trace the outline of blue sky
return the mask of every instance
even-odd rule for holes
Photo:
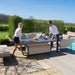
[[[36,19],[51,20],[63,20],[64,22],[75,23],[75,0],[0,0],[0,14],[5,14],[13,16],[13,15],[17,15],[24,18],[30,18],[28,17],[32,16]]]

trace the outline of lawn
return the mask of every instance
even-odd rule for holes
[[[0,25],[4,26],[8,26],[8,24],[0,24]]]
[[[3,37],[3,38],[7,36],[5,35],[9,35],[8,31],[0,31],[0,38]]]
[[[7,36],[5,35],[9,35],[8,31],[0,31],[0,38],[3,38]],[[8,24],[0,24],[0,26],[8,26]]]

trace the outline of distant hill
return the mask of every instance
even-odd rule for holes
[[[7,24],[8,22],[8,20],[11,16],[10,15],[0,14],[0,24]],[[64,23],[65,25],[74,26],[75,24],[75,23]],[[33,16],[29,17],[32,18],[33,18]]]
[[[8,20],[11,16],[10,15],[0,14],[0,24],[7,24],[8,22]]]

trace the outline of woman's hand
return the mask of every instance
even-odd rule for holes
[[[25,42],[21,41],[19,42],[22,44]]]

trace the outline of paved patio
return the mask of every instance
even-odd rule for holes
[[[22,55],[21,52],[22,51],[17,50],[15,54],[15,57],[4,58],[0,58],[0,75],[64,75],[60,72],[62,71],[60,71],[47,61],[46,59],[50,59],[51,58],[50,55],[51,53],[40,54],[38,55],[34,55],[27,57]],[[32,64],[35,63],[39,63],[37,64],[42,63],[45,65],[41,67],[43,67],[47,68],[42,70],[31,72],[33,73],[28,73],[25,67],[25,65],[26,65],[30,64],[28,65]],[[8,47],[10,51],[11,55],[12,54],[14,46],[9,46],[11,47]]]
[[[75,52],[73,51],[72,50],[70,54],[68,49],[64,50],[64,52],[57,52],[56,53],[55,48],[53,48],[52,52],[43,54],[34,55],[27,57],[22,55],[21,52],[22,51],[17,50],[15,54],[15,57],[5,58],[1,59],[3,58],[0,58],[0,75],[75,75],[75,64],[74,66],[75,62],[75,59],[74,61],[75,57]],[[37,64],[41,63],[39,62],[44,63],[48,66],[49,66],[49,68],[42,70],[40,70],[36,72],[37,71],[30,73],[28,73],[25,67],[25,65],[26,65],[30,64],[28,65],[35,63],[39,63]],[[12,54],[14,46],[10,46],[9,49],[11,54]]]
[[[60,71],[65,75],[75,75],[75,51],[71,51],[70,53],[68,49],[65,49],[63,53],[64,55],[54,57],[53,53],[52,52],[49,59],[46,59],[46,60]]]
[[[0,75],[75,75],[75,64],[74,66],[75,62],[75,59],[74,61],[75,57],[75,51],[71,51],[71,52],[70,54],[68,49],[64,50],[64,52],[57,52],[56,53],[55,48],[53,48],[52,52],[43,54],[34,55],[27,57],[22,55],[20,51],[18,49],[15,54],[16,56],[15,57],[5,58],[1,59],[3,58],[0,58]],[[28,73],[25,67],[25,65],[28,65],[29,63],[29,65],[34,63],[38,63],[39,65],[40,62],[45,63],[48,67],[49,65],[49,68],[42,70],[37,71],[30,73]],[[14,47],[12,46],[10,47],[9,48],[11,55]]]

